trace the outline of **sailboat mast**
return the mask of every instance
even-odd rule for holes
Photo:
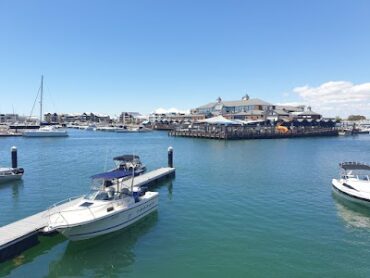
[[[41,77],[40,95],[40,125],[41,125],[43,117],[43,110],[42,112],[43,104],[43,74]]]

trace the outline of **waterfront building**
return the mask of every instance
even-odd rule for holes
[[[149,121],[152,123],[178,123],[193,122],[205,119],[207,115],[203,114],[197,114],[189,113],[191,114],[182,113],[178,113],[172,112],[174,113],[153,113],[149,115]]]
[[[119,117],[119,119],[118,119],[120,123],[131,124],[139,124],[148,119],[146,118],[148,117],[144,116],[138,112],[122,112]]]
[[[64,113],[60,114],[56,113],[48,113],[44,114],[44,120],[49,123],[64,123],[83,122],[81,123],[88,122],[96,122],[94,123],[102,122],[107,123],[111,121],[110,117],[109,115],[94,113],[89,113],[83,112],[85,113]]]
[[[196,114],[203,114],[207,118],[219,115],[231,120],[235,119],[242,120],[268,120],[275,121],[282,120],[305,119],[312,119],[317,120],[323,118],[320,114],[311,110],[311,106],[306,108],[304,105],[293,106],[283,105],[276,105],[257,98],[250,99],[248,95],[245,95],[241,100],[231,101],[224,101],[219,97],[216,102],[212,102],[191,110],[191,113]]]
[[[0,114],[0,123],[13,123],[18,121],[18,114],[14,114],[14,113],[12,114]]]
[[[212,102],[196,108],[192,110],[193,113],[198,114],[206,114],[219,115],[232,114],[236,114],[244,112],[259,111],[270,111],[275,109],[275,105],[272,104],[257,98],[251,99],[246,94],[241,100],[231,101],[224,101],[219,97],[216,102]]]

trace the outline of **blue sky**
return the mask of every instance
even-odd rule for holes
[[[299,1],[81,1],[33,1],[1,0],[0,5],[0,112],[11,112],[13,108],[19,114],[29,114],[39,85],[41,73],[45,75],[45,111],[74,112],[91,111],[115,115],[122,111],[137,111],[148,113],[160,107],[167,108],[189,109],[214,100],[219,96],[226,100],[240,99],[246,90],[251,97],[256,97],[275,103],[299,102],[312,105],[317,110],[333,114],[370,111],[370,1]],[[354,94],[358,99],[351,103]]]

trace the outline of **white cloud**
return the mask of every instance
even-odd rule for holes
[[[175,113],[184,113],[186,114],[190,112],[189,110],[180,110],[176,108],[164,109],[166,108],[159,108],[157,109],[153,112],[158,114]]]
[[[350,114],[360,114],[368,116],[370,115],[370,83],[354,84],[347,81],[329,81],[317,87],[303,86],[294,88],[293,92],[297,94],[305,105],[311,105],[314,110],[324,113],[324,115],[333,116],[338,115],[343,116],[347,116]]]

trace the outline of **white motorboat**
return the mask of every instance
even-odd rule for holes
[[[28,137],[67,137],[68,135],[67,131],[58,129],[53,126],[43,126],[36,130],[32,130],[26,131],[23,132],[23,136]]]
[[[41,126],[42,121],[43,117],[43,76],[41,76],[41,83],[38,95],[37,96],[35,101],[35,103],[40,93],[40,102],[39,100],[40,106],[40,115],[39,119],[40,123],[40,127],[39,129],[35,129],[29,130],[23,132],[23,136],[28,137],[67,137],[68,135],[67,131],[58,129],[53,126]]]
[[[338,164],[342,168],[341,174],[339,179],[332,179],[332,185],[334,192],[347,199],[351,201],[365,205],[370,206],[370,178],[368,174],[370,170],[370,165],[362,163],[356,162],[346,162]]]
[[[130,187],[124,185],[122,181],[124,177],[131,175],[128,171],[117,170],[96,175],[92,177],[94,181],[100,182],[98,186],[94,186],[89,194],[81,197],[73,202],[68,206],[64,205],[62,210],[56,211],[50,208],[49,221],[48,225],[43,231],[50,232],[56,230],[71,240],[82,240],[91,238],[118,230],[126,227],[136,222],[157,209],[158,203],[158,192],[140,192],[140,188],[133,188],[133,179]]]
[[[115,170],[119,169],[122,170],[132,172],[132,168],[134,164],[135,166],[134,172],[135,176],[143,174],[146,170],[146,166],[142,163],[139,156],[135,155],[122,155],[120,156],[114,157],[113,159],[116,165],[116,169],[113,170]]]
[[[0,183],[5,182],[7,182],[21,179],[24,173],[24,172],[23,168],[0,168]]]

